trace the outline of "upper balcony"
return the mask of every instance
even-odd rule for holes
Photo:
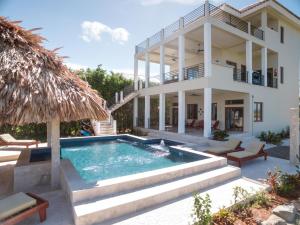
[[[170,37],[176,33],[182,28],[187,28],[191,26],[197,21],[206,17],[207,18],[211,17],[220,22],[229,25],[234,28],[245,33],[250,35],[260,40],[264,40],[264,31],[254,25],[223,10],[220,6],[217,7],[209,3],[207,7],[206,4],[204,4],[194,10],[163,29],[164,30],[156,33],[141,43],[136,46],[136,54],[142,53],[153,46]]]

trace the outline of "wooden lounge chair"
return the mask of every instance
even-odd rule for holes
[[[233,161],[237,162],[239,167],[241,167],[242,162],[248,161],[259,157],[264,157],[265,160],[267,160],[267,154],[264,150],[264,148],[265,144],[262,142],[254,142],[252,143],[244,149],[241,150],[243,151],[235,152],[227,154],[227,159]]]
[[[1,200],[0,201],[0,225],[11,225],[16,224],[22,221],[36,213],[39,213],[40,222],[46,221],[46,210],[49,206],[49,202],[45,200],[32,193],[17,193]]]
[[[17,140],[12,136],[9,134],[4,134],[0,135],[0,146],[13,146],[11,145],[20,146],[26,146],[26,148],[27,148],[32,145],[36,145],[37,148],[39,143],[39,142],[35,140]]]
[[[225,144],[221,146],[211,147],[210,148],[206,150],[206,152],[215,155],[222,156],[226,156],[227,153],[235,152],[237,151],[241,151],[242,149],[240,148],[241,142],[240,140],[234,139],[229,139],[228,141],[224,143]]]
[[[21,151],[11,151],[1,150],[0,153],[0,162],[14,161],[18,160],[19,157],[21,153]]]

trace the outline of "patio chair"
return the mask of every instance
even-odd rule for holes
[[[204,120],[195,120],[193,127],[196,128],[198,128],[203,129],[204,127]]]
[[[30,193],[26,193],[19,192],[21,193],[14,194],[1,200],[0,201],[0,225],[11,225],[19,223],[29,217],[36,213],[39,213],[40,222],[46,221],[46,210],[49,206],[49,202],[34,194]]]
[[[227,154],[227,159],[238,163],[238,166],[241,167],[241,165],[243,162],[258,158],[259,157],[264,157],[265,160],[267,160],[267,152],[264,151],[264,146],[266,145],[262,142],[252,142],[251,144],[241,151]]]
[[[38,147],[39,141],[33,140],[17,140],[12,136],[9,134],[4,134],[0,135],[0,146],[9,146],[13,145],[20,146],[26,146],[26,148],[27,148],[32,145],[36,145],[36,147]]]
[[[242,142],[240,140],[234,139],[229,139],[228,141],[223,144],[225,145],[220,146],[212,147],[206,150],[206,152],[214,155],[221,156],[226,156],[228,152],[229,153],[235,152],[237,151],[241,151],[242,149],[241,150],[240,146]]]
[[[187,119],[186,122],[186,126],[189,127],[193,127],[193,125],[195,121],[194,119]]]

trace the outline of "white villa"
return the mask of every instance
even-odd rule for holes
[[[211,135],[213,126],[229,131],[242,132],[255,135],[264,130],[279,131],[289,125],[289,108],[298,107],[298,87],[300,56],[300,18],[276,1],[272,0],[264,0],[239,10],[227,4],[216,7],[208,2],[166,27],[136,46],[134,58],[134,69],[135,93],[128,96],[120,105],[125,103],[134,98],[134,127],[138,127],[177,132],[181,134],[185,133],[207,137]],[[160,64],[160,74],[156,76],[150,76],[150,72],[152,63]],[[139,61],[144,61],[145,67],[139,69]],[[141,77],[138,72],[145,69],[145,77]]]

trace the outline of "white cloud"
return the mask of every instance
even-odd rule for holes
[[[194,4],[202,4],[206,1],[204,0],[140,0],[142,5],[148,6],[149,5],[156,5],[164,3],[173,3],[189,5]],[[214,0],[209,2],[215,4],[219,4],[225,2],[225,0]]]
[[[129,37],[129,32],[124,28],[117,28],[113,29],[110,27],[100,22],[96,21],[85,21],[81,23],[82,33],[81,38],[86,42],[96,41],[100,41],[103,34],[105,33],[111,35],[112,40],[122,44],[128,41]]]
[[[65,64],[68,68],[70,68],[74,70],[86,69],[89,67],[87,66],[86,66],[78,64],[67,62],[63,64]]]

